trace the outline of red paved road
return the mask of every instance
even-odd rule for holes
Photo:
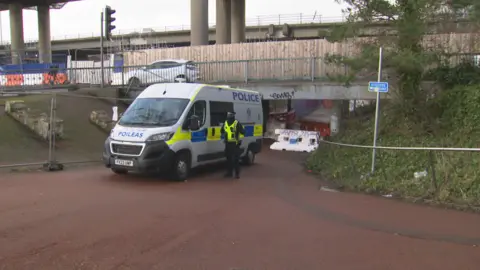
[[[0,269],[102,269],[201,269],[216,270],[245,269],[295,269],[304,270],[333,269],[337,270],[434,269],[480,269],[480,249],[474,246],[480,244],[480,216],[413,205],[362,195],[318,191],[316,181],[302,173],[302,167],[287,154],[267,152],[258,158],[258,165],[245,169],[241,181],[226,181],[221,178],[221,172],[200,175],[185,183],[175,183],[143,177],[117,176],[102,168],[80,169],[58,173],[6,174],[0,175]]]

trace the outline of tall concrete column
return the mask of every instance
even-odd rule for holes
[[[52,63],[51,39],[50,30],[50,10],[48,5],[43,5],[37,7],[39,42],[38,40],[39,58],[39,63]]]
[[[20,4],[16,3],[14,4],[9,4],[10,29],[11,35],[11,42],[12,64],[22,64],[25,53],[24,33],[23,28],[23,8]]]
[[[227,44],[231,43],[231,0],[216,0],[216,44]]]
[[[232,0],[231,7],[231,14],[232,18],[231,25],[231,32],[232,30],[231,39],[232,43],[240,43],[245,41],[245,32],[246,24],[245,20],[246,14],[245,4],[246,0]]]
[[[207,45],[209,44],[208,17],[208,0],[191,0],[191,32],[190,36],[191,42],[191,46]]]

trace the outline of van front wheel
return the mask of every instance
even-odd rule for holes
[[[190,167],[191,167],[189,154],[185,153],[182,153],[178,154],[174,162],[172,170],[172,176],[174,180],[179,181],[185,181],[187,178],[190,172]]]
[[[116,174],[127,174],[128,172],[128,170],[120,169],[116,169],[112,168],[111,170]]]

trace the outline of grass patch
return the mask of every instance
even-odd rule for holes
[[[35,135],[13,119],[4,113],[4,107],[0,106],[0,149],[0,164],[24,163],[39,162],[45,162],[48,158],[48,144],[39,140]]]
[[[474,152],[442,152],[399,150],[377,150],[376,173],[370,176],[372,150],[331,145],[324,143],[319,149],[309,157],[307,164],[309,168],[323,177],[349,189],[359,190],[371,193],[392,194],[399,197],[421,199],[443,204],[456,204],[472,206],[480,206],[480,153]],[[471,148],[479,147],[477,141],[480,136],[480,86],[468,86],[451,90],[443,94],[435,100],[441,107],[437,121],[438,130],[426,132],[425,128],[420,124],[416,125],[398,116],[393,105],[383,105],[380,122],[378,146],[460,147]],[[372,145],[373,137],[374,115],[371,111],[364,115],[349,119],[344,123],[342,132],[331,141],[353,144]],[[415,178],[413,173],[427,171],[427,177]]]
[[[89,117],[92,110],[103,110],[110,114],[112,111],[112,106],[99,99],[89,96],[79,90],[72,95],[66,94],[57,95],[57,117],[64,120],[64,131],[65,135],[62,140],[57,141],[56,157],[60,162],[86,160],[100,160],[104,146],[104,142],[108,134],[102,131],[94,125],[90,123]],[[35,162],[45,162],[48,158],[48,143],[40,141],[35,135],[13,119],[4,113],[4,108],[0,107],[2,111],[0,114],[0,164],[5,164]],[[5,100],[23,100],[30,109],[37,112],[44,112],[49,114],[50,110],[51,95],[27,95],[29,96],[1,98],[0,103],[4,104]],[[125,108],[120,108],[121,112]]]

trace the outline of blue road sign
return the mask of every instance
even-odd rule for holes
[[[369,85],[368,90],[371,92],[388,93],[389,87],[389,86],[388,82],[369,82]]]

